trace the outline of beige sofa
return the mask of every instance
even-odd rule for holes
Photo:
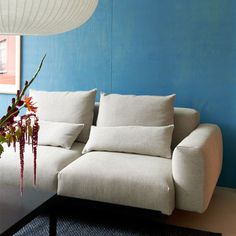
[[[164,214],[170,215],[175,208],[201,213],[205,211],[208,206],[219,176],[222,164],[222,142],[221,131],[216,125],[210,124],[199,124],[199,114],[196,110],[185,108],[174,108],[174,114],[175,126],[172,143],[173,152],[172,159],[159,158],[150,156],[124,153],[95,151],[85,154],[60,171],[58,177],[58,188],[57,192],[59,195],[92,200],[112,203],[161,211]]]
[[[174,130],[172,142],[172,159],[136,154],[114,152],[94,151],[82,155],[82,150],[85,144],[80,142],[75,142],[70,150],[58,147],[46,146],[39,146],[38,150],[37,169],[37,188],[48,191],[57,191],[58,195],[76,198],[92,200],[161,211],[164,214],[170,215],[175,208],[201,213],[205,211],[208,206],[219,176],[222,164],[222,139],[221,132],[218,126],[211,124],[199,124],[199,114],[196,110],[185,108],[174,108]],[[8,184],[19,185],[19,162],[15,153],[12,149],[6,149],[0,161],[0,184]],[[33,166],[33,159],[30,146],[26,147],[24,183],[25,186],[32,186]],[[94,123],[96,123],[98,108],[96,104],[95,109]]]

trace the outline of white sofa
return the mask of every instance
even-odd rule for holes
[[[58,179],[58,195],[112,203],[161,211],[164,214],[170,215],[174,208],[201,213],[205,211],[209,203],[221,171],[222,161],[222,139],[221,132],[218,126],[211,124],[199,124],[199,114],[196,110],[185,108],[175,108],[174,113],[175,127],[173,135],[172,146],[173,150],[172,159],[158,158],[150,156],[124,153],[95,151],[83,155],[59,172]]]
[[[174,108],[174,130],[172,142],[172,157],[171,159],[138,154],[116,152],[98,151],[93,151],[82,155],[82,150],[86,144],[79,142],[75,142],[70,150],[58,147],[46,146],[39,146],[38,150],[37,167],[37,188],[48,191],[57,191],[58,195],[70,197],[111,203],[160,211],[164,214],[170,215],[175,208],[201,213],[205,211],[208,206],[219,176],[222,164],[222,139],[221,132],[218,126],[211,124],[199,124],[199,114],[195,109],[181,108]],[[18,185],[20,177],[19,172],[20,165],[15,152],[11,149],[5,149],[3,156],[0,160],[0,184],[9,184]],[[25,186],[32,186],[33,172],[33,158],[30,147],[26,147],[24,183]],[[94,113],[94,123],[96,123],[98,108],[96,103]]]

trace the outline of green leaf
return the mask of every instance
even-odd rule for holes
[[[5,135],[5,139],[8,140],[9,140],[11,136],[12,135],[8,133]]]
[[[6,140],[4,136],[2,135],[0,135],[0,143],[2,143],[6,142]]]
[[[32,127],[30,126],[28,126],[28,134],[31,138],[32,137],[33,131]]]
[[[1,156],[1,155],[4,151],[4,149],[1,143],[0,145],[0,158]]]
[[[17,139],[18,141],[21,135],[21,129],[19,128],[15,131],[15,135]]]

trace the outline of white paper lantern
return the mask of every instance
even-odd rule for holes
[[[0,34],[27,35],[47,35],[61,33],[71,30],[80,26],[88,20],[91,16],[95,10],[99,0],[0,0]]]

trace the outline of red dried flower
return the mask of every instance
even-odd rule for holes
[[[7,143],[9,147],[12,144],[15,150],[16,143],[18,140],[20,149],[20,185],[21,195],[23,192],[23,185],[24,163],[24,154],[26,141],[32,140],[32,145],[34,160],[33,159],[34,165],[34,177],[33,181],[36,185],[36,160],[37,156],[38,134],[39,128],[38,119],[35,114],[37,110],[37,108],[33,102],[32,97],[26,96],[23,98],[28,87],[30,86],[37,76],[41,68],[46,55],[45,55],[41,61],[40,65],[37,71],[33,77],[30,82],[26,82],[24,87],[22,91],[18,90],[15,98],[13,98],[11,102],[12,104],[8,107],[7,112],[0,120],[0,156],[4,152],[3,143]],[[15,119],[18,115],[20,111],[24,106],[32,113],[21,116],[18,120]]]

